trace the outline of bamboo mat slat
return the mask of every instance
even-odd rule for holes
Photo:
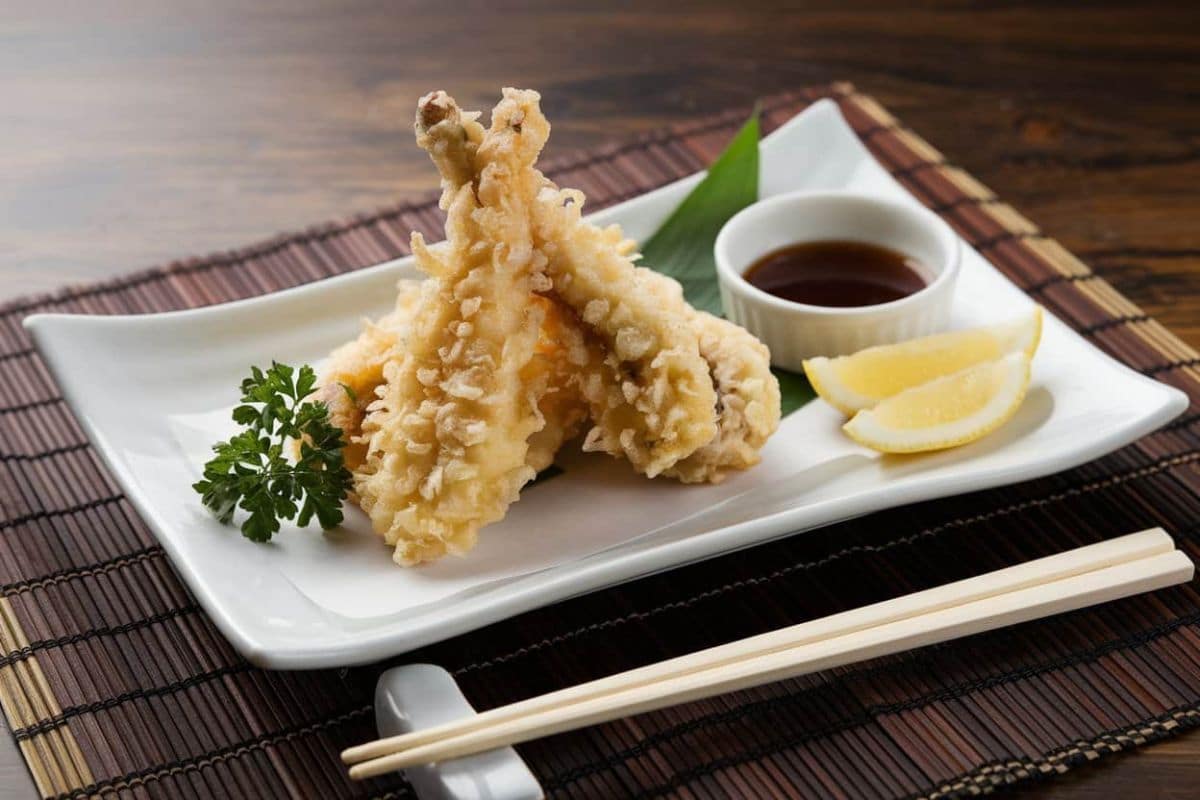
[[[243,662],[205,616],[91,448],[19,323],[26,314],[49,310],[89,314],[142,313],[200,306],[274,291],[406,254],[409,230],[440,236],[440,215],[430,194],[380,212],[315,227],[246,248],[0,305],[0,705],[43,796],[406,797],[412,793],[399,776],[350,785],[336,752],[371,735],[374,678],[389,664],[323,672],[266,673]],[[769,130],[820,97],[833,97],[879,161],[1024,290],[1114,358],[1187,392],[1193,403],[1182,418],[1112,455],[1046,479],[873,515],[538,610],[406,656],[447,666],[481,708],[1157,524],[1167,528],[1195,560],[1200,552],[1200,359],[1031,222],[874,102],[848,85],[838,84],[771,98],[762,105]],[[1200,596],[1194,583],[1090,610],[529,743],[519,749],[554,797],[960,796],[1045,777],[1200,725]],[[587,192],[593,208],[611,204],[704,167],[726,142],[748,109],[734,111],[550,163],[548,173]]]

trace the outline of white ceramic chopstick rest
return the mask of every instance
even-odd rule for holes
[[[422,800],[539,800],[545,796],[542,788],[524,762],[512,747],[504,747],[470,756],[406,769],[406,776]],[[440,667],[427,664],[412,664],[389,669],[379,677],[375,694],[376,725],[380,736],[394,736],[438,725],[475,714],[451,675]]]

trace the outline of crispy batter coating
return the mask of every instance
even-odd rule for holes
[[[522,376],[538,400],[538,408],[545,425],[530,437],[526,461],[537,473],[551,465],[563,444],[578,435],[587,417],[587,407],[582,398],[578,365],[585,363],[590,355],[581,332],[569,311],[559,304],[544,296],[534,295],[531,302],[543,308],[544,318],[534,359]]]
[[[700,356],[698,337],[688,324],[691,314],[678,283],[635,266],[628,254],[630,247],[617,227],[603,229],[582,220],[583,194],[547,185],[538,196],[535,219],[536,233],[549,260],[547,271],[554,284],[554,295],[578,314],[586,336],[598,344],[604,356],[585,365],[583,389],[593,425],[585,440],[584,450],[606,452],[626,459],[639,471],[653,478],[702,447],[716,436],[716,397],[705,360]]]
[[[315,399],[323,401],[329,410],[330,422],[341,429],[346,446],[343,453],[346,466],[354,471],[366,457],[366,443],[361,438],[361,425],[368,406],[375,400],[378,387],[384,382],[384,364],[403,349],[413,314],[421,296],[421,280],[403,280],[398,283],[396,304],[392,311],[375,321],[365,320],[359,337],[334,350],[321,374]]]
[[[421,295],[422,281],[402,280],[399,284],[395,309],[376,320],[364,320],[360,336],[332,351],[313,398],[326,403],[331,423],[340,428],[347,444],[343,451],[346,467],[355,471],[366,459],[367,439],[362,432],[362,422],[384,381],[384,366],[389,360],[402,358],[412,319]],[[534,295],[531,301],[540,306],[545,316],[532,361],[522,373],[522,379],[539,397],[538,407],[545,421],[544,427],[530,437],[527,463],[538,473],[551,464],[563,443],[578,434],[588,412],[580,395],[575,365],[570,359],[580,360],[581,337],[561,306],[544,297]]]
[[[538,94],[506,89],[485,137],[477,121],[461,113],[443,92],[421,100],[416,123],[418,143],[429,152],[443,177],[443,205],[447,210],[447,250],[434,254],[415,233],[412,247],[419,266],[436,280],[416,311],[403,357],[384,364],[385,382],[362,425],[369,444],[366,460],[355,473],[355,489],[377,532],[395,547],[394,560],[407,565],[471,549],[482,526],[502,518],[522,486],[537,473],[527,461],[530,437],[545,427],[535,394],[523,378],[535,356],[545,312],[529,299],[533,291],[547,288],[544,256],[533,247],[530,210],[540,184],[532,167],[550,131],[540,114],[534,115]],[[473,171],[462,167],[473,160]]]
[[[766,346],[739,326],[701,311],[690,319],[717,394],[717,434],[710,442],[662,473],[686,483],[721,481],[730,471],[749,468],[758,462],[760,450],[780,421],[779,384],[769,370],[770,357]],[[539,397],[539,407],[546,426],[531,436],[527,462],[537,472],[550,465],[560,447],[578,433],[587,413],[579,388],[580,369],[592,358],[576,319],[559,304],[535,294],[532,301],[542,306],[545,316],[533,360],[521,377]],[[329,405],[331,422],[344,430],[348,443],[345,453],[347,465],[354,470],[364,458],[367,446],[361,436],[361,421],[383,378],[383,365],[392,355],[392,348],[402,348],[421,289],[420,281],[400,281],[396,309],[375,321],[366,321],[359,338],[335,350],[324,372],[317,397]]]
[[[561,446],[591,420],[583,448],[619,456],[648,477],[663,474],[687,482],[719,482],[729,471],[751,467],[780,420],[780,397],[766,347],[737,325],[690,308],[674,280],[634,265],[636,246],[615,226],[602,229],[582,220],[583,194],[555,187],[533,166],[550,130],[534,93],[506,89],[487,131],[442,91],[421,98],[416,121],[417,141],[440,169],[448,242],[434,251],[415,233],[412,251],[429,280],[401,282],[396,309],[333,354],[318,393],[349,440],[345,456],[354,473],[357,499],[403,566],[467,551],[474,545],[479,528],[503,517],[523,485],[553,461]]]
[[[760,461],[759,451],[777,428],[781,417],[781,396],[777,379],[770,371],[770,355],[767,347],[747,331],[736,324],[697,310],[690,321],[700,340],[700,353],[709,365],[711,378],[717,394],[717,435],[709,442],[663,473],[686,483],[721,482],[731,470],[747,469]]]

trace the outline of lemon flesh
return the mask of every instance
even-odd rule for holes
[[[1032,358],[1040,340],[1042,325],[1042,309],[1036,306],[1030,312],[1011,322],[968,330],[943,333],[894,344],[871,347],[848,356],[833,358],[818,357],[804,361],[805,372],[818,395],[848,416],[908,389],[1018,351]]]
[[[899,393],[881,402],[872,409],[860,411],[842,427],[852,439],[875,450],[890,453],[908,453],[943,449],[972,442],[995,430],[1014,415],[1024,399],[1030,381],[1030,356],[1021,350],[996,360],[975,365],[952,375],[939,378]]]

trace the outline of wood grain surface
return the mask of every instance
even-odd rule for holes
[[[1200,346],[1200,31],[1200,7],[1195,4],[1014,2],[1002,4],[943,2],[905,10],[887,3],[642,3],[626,7],[550,2],[505,9],[493,3],[373,3],[315,0],[244,4],[232,0],[23,4],[0,1],[0,298],[111,276],[171,259],[241,245],[276,232],[385,204],[403,192],[432,189],[434,172],[410,139],[414,98],[432,88],[447,88],[467,106],[490,107],[501,84],[538,87],[555,128],[550,153],[594,145],[781,90],[838,79],[853,81],[1104,275],[1120,290],[1195,346]],[[1200,782],[1200,733],[1067,775],[1028,793],[1045,797],[1193,797]],[[34,792],[8,735],[0,733],[0,796],[29,797]]]

